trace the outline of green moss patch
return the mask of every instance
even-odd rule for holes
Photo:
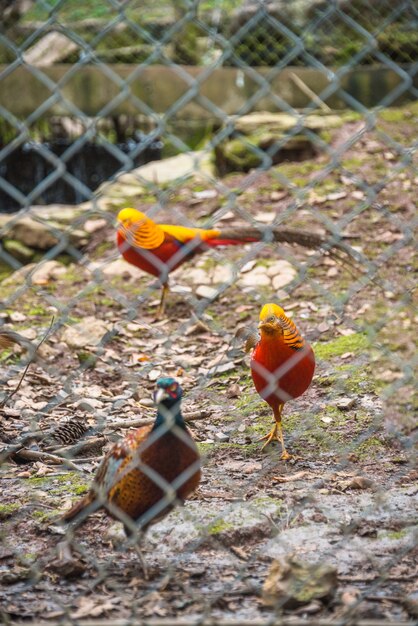
[[[15,503],[12,503],[8,504],[4,504],[0,505],[0,520],[4,520],[9,518],[13,516],[21,507],[21,504]]]
[[[332,341],[324,343],[318,342],[314,344],[314,351],[317,358],[321,360],[326,360],[333,357],[337,357],[349,352],[358,353],[366,349],[370,348],[370,340],[365,333],[355,333],[351,335],[342,336]]]

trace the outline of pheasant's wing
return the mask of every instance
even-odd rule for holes
[[[163,229],[165,233],[175,238],[180,244],[185,244],[194,240],[199,241],[209,242],[220,235],[220,231],[218,230],[203,229],[173,225],[165,225],[158,225]]]
[[[145,426],[129,433],[122,441],[115,444],[111,449],[103,460],[96,473],[95,482],[96,487],[106,494],[114,487],[120,477],[121,472],[129,471],[126,461],[133,457],[135,452],[148,435],[151,428],[150,426]]]
[[[240,340],[244,340],[244,351],[247,353],[257,345],[260,339],[260,336],[258,332],[252,328],[245,327],[241,327],[236,331],[235,338]]]

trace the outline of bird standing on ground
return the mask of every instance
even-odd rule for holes
[[[331,254],[342,259],[339,254],[346,249],[338,244],[329,244],[324,237],[310,232],[282,227],[261,229],[244,227],[224,230],[192,228],[174,225],[158,224],[143,213],[133,208],[124,208],[118,214],[117,246],[125,260],[159,279],[163,287],[159,313],[163,313],[165,297],[168,291],[168,279],[169,273],[196,255],[212,247],[238,245],[265,240],[269,241],[293,243],[313,249],[332,249]]]
[[[282,449],[281,459],[286,460],[292,457],[285,448],[282,429],[282,415],[284,404],[289,400],[299,397],[308,389],[313,377],[315,366],[315,359],[313,351],[308,342],[302,337],[293,321],[287,317],[284,311],[279,305],[269,303],[263,306],[260,314],[259,329],[260,335],[250,335],[247,339],[245,348],[248,352],[253,347],[250,368],[256,390],[272,409],[275,423],[270,433],[260,440],[266,440],[263,448],[269,444],[274,438],[280,442]]]
[[[157,407],[157,415],[153,425],[140,428],[127,435],[123,441],[116,443],[106,455],[98,469],[92,486],[87,494],[67,512],[63,516],[63,520],[68,522],[74,519],[79,523],[83,522],[87,516],[101,508],[105,509],[109,515],[123,522],[126,535],[130,536],[137,531],[145,531],[148,526],[162,518],[177,504],[184,502],[198,486],[200,479],[200,457],[195,443],[183,419],[180,407],[182,391],[177,381],[170,377],[158,379],[154,395],[154,401]],[[135,545],[145,572],[146,571],[139,548]]]

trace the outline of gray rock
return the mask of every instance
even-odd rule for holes
[[[205,285],[200,285],[196,290],[196,295],[202,298],[212,299],[216,298],[218,294],[218,290],[212,287]]]
[[[62,340],[71,348],[75,349],[84,348],[88,346],[96,346],[110,328],[110,324],[93,317],[87,317],[80,322],[66,329],[63,334]]]

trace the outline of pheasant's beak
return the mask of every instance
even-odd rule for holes
[[[162,388],[158,388],[154,393],[153,400],[154,398],[154,403],[157,405],[161,403],[161,402],[166,399],[170,397],[166,390]]]
[[[280,324],[276,318],[274,319],[270,319],[270,318],[267,320],[261,320],[258,325],[259,329],[267,334],[274,334],[281,333],[282,335],[282,330]]]

